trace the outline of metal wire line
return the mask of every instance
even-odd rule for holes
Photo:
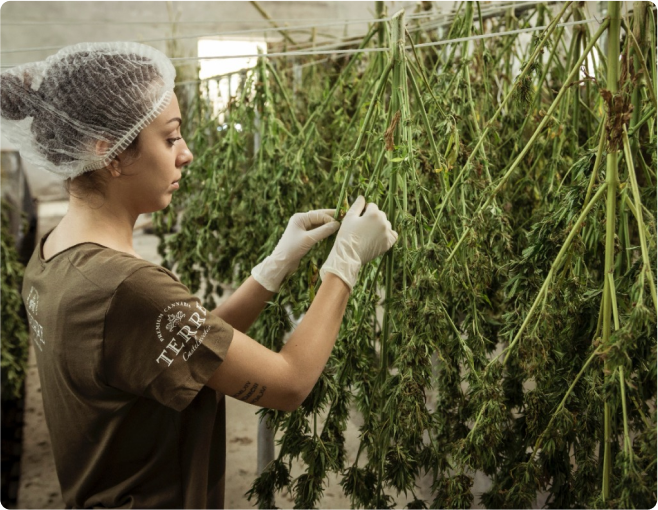
[[[172,61],[179,62],[184,62],[202,60],[210,60],[236,58],[250,58],[262,56],[267,58],[280,57],[310,56],[317,55],[367,53],[390,51],[389,47],[378,48],[372,48],[337,50],[303,51],[282,52],[263,54],[248,54],[227,56],[225,55],[198,57],[179,57],[171,58]],[[417,44],[415,48],[437,46],[473,40],[477,40],[542,30],[546,29],[549,25],[525,28],[508,31],[484,34],[441,41]],[[560,27],[563,27],[588,23],[593,22],[599,22],[594,18],[589,19],[556,24]],[[411,50],[411,46],[407,46],[406,49]]]
[[[365,53],[375,53],[379,52],[390,51],[390,47],[382,48],[369,48],[337,50],[303,51],[282,52],[262,54],[222,55],[216,56],[194,57],[179,57],[171,58],[170,61],[181,62],[195,62],[201,60],[220,60],[235,58],[246,58],[265,57],[269,58],[323,55],[331,55]],[[526,33],[546,29],[548,25],[540,26],[501,32],[490,33],[441,41],[426,43],[421,43],[414,46],[417,48],[430,47],[474,40],[484,39],[509,35],[520,33]],[[593,22],[602,23],[594,17],[590,19],[563,23],[559,23],[557,26],[564,27],[578,25]],[[406,49],[410,50],[412,46],[407,46]],[[4,67],[16,67],[14,66],[1,66]]]
[[[292,56],[311,55],[320,55],[329,54],[336,55],[341,54],[372,53],[390,51],[390,48],[366,48],[350,50],[311,52],[290,52],[263,54],[259,55],[224,56],[212,57],[216,59],[229,58],[266,57]],[[543,30],[550,25],[533,27],[504,32],[492,33],[467,37],[457,38],[443,41],[415,44],[415,48],[421,48],[444,45],[463,42],[472,40],[476,40],[536,31]],[[210,80],[217,79],[247,71],[254,68],[250,67],[232,72],[213,76],[197,80],[193,80],[175,83],[179,86],[195,84]],[[559,27],[564,27],[594,22],[603,23],[595,18],[591,19],[561,23],[556,24]],[[327,61],[331,59],[322,59],[322,60],[301,65],[300,67],[304,67],[317,64]],[[405,50],[411,50],[412,46],[406,46]],[[201,57],[196,60],[201,60],[210,57]],[[180,60],[175,58],[171,60]]]

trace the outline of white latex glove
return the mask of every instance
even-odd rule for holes
[[[320,271],[320,277],[324,280],[325,274],[329,272],[339,276],[352,290],[357,280],[358,273],[362,265],[388,251],[397,241],[398,233],[394,231],[384,212],[379,210],[375,203],[367,203],[363,196],[359,196],[347,213],[343,221],[329,256]],[[360,216],[365,206],[365,213]]]
[[[323,209],[300,213],[296,213],[291,217],[283,234],[271,255],[267,257],[259,264],[252,269],[251,274],[257,282],[271,292],[278,292],[283,281],[286,277],[297,269],[301,260],[316,243],[336,232],[340,228],[340,223],[334,220],[335,209]]]

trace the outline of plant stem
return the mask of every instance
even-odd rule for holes
[[[412,65],[412,70],[419,74],[423,80],[428,91],[434,100],[437,107],[442,116],[442,117],[446,118],[446,114],[443,110],[430,85],[422,69],[422,65],[418,57],[415,46],[407,30],[405,30],[407,36],[410,42],[417,65],[417,67]],[[407,64],[411,64],[410,62]]]
[[[565,119],[568,103],[572,102],[572,120],[571,127],[573,132],[571,136],[567,136],[566,128],[556,140],[561,145],[566,136],[569,140],[572,155],[578,144],[578,118],[580,109],[580,105],[578,100],[580,92],[578,83],[567,91],[568,99],[562,105],[560,113],[560,125],[567,127],[563,123]],[[573,26],[572,39],[570,49],[570,53],[567,66],[570,68],[573,62],[578,62],[581,48],[581,40],[583,33],[581,26]],[[582,19],[580,11],[574,3],[572,13],[575,22]]]
[[[608,287],[610,291],[611,307],[612,309],[615,328],[616,332],[620,327],[618,313],[616,295],[616,288],[614,282],[614,278],[613,273],[608,273],[607,275],[609,283]]]
[[[361,111],[364,103],[369,99],[372,90],[377,84],[377,80],[371,80],[369,76],[364,76],[362,80],[361,79],[359,84],[366,83],[366,89],[361,95],[354,114],[346,128],[344,129],[344,133],[338,145],[342,147],[344,145],[343,143],[346,138],[351,137],[351,130],[354,124],[359,120]]]
[[[302,127],[297,118],[294,112],[294,110],[287,94],[278,74],[269,61],[267,61],[266,65],[269,70],[274,77],[277,84],[279,88],[290,111],[291,118],[295,124],[298,133],[301,131]]]
[[[632,214],[636,219],[637,222],[637,216],[638,214],[634,204],[633,203],[629,197],[628,194],[624,194],[623,197],[623,201],[626,206],[630,210]],[[649,229],[645,223],[645,239],[647,235],[651,235]],[[645,207],[643,206],[644,213],[645,212],[647,212]]]
[[[396,209],[396,200],[398,181],[398,163],[392,161],[395,150],[400,140],[401,124],[408,120],[408,112],[404,111],[404,82],[406,78],[404,39],[404,9],[392,16],[390,23],[391,45],[391,61],[389,65],[392,65],[391,96],[389,104],[389,116],[391,120],[388,129],[394,128],[392,134],[394,147],[387,147],[389,171],[388,209],[387,217],[391,224],[395,229]],[[393,283],[394,251],[390,250],[384,255],[385,261],[385,297],[383,321],[380,339],[380,367],[379,376],[380,402],[383,401],[383,390],[388,373],[388,354],[391,318],[391,305],[393,297]],[[383,415],[380,424],[380,435],[377,447],[378,467],[377,487],[376,491],[379,498],[384,499],[383,483],[386,454],[389,448],[390,427]],[[393,120],[396,115],[400,115],[398,121]],[[412,155],[407,154],[407,160]]]
[[[561,40],[564,31],[564,27],[560,27],[556,34],[556,41],[552,48],[547,62],[543,68],[541,77],[538,82],[538,86],[528,109],[529,114],[536,107],[541,106],[541,101],[542,85],[548,74],[550,67],[558,48],[558,40]],[[527,114],[522,125],[518,132],[522,137],[525,130],[525,126],[532,116]],[[515,143],[515,151],[518,150]]]
[[[658,302],[656,294],[656,288],[649,258],[646,236],[646,231],[642,213],[643,209],[637,181],[634,168],[629,141],[625,125],[623,127],[623,144],[629,179],[635,203],[636,215],[640,240],[644,269],[642,269],[648,273],[650,290],[655,309],[658,313]]]
[[[424,125],[425,125],[427,137],[429,138],[432,150],[435,160],[436,168],[441,167],[441,158],[438,151],[431,126],[428,118],[416,80],[414,78],[413,73],[409,73],[409,77],[412,85],[412,89],[416,98]],[[414,67],[410,67],[414,71],[422,74],[422,71],[420,71]]]
[[[385,147],[382,147],[374,167],[372,176],[364,193],[364,198],[368,199],[372,193],[372,189],[374,185],[380,182],[379,178],[383,165],[383,161],[385,153],[386,152]]]
[[[352,157],[349,164],[349,169],[346,173],[341,189],[338,202],[336,209],[336,214],[335,218],[337,219],[346,194],[347,183],[351,180],[353,168],[353,159],[361,145],[362,141],[369,126],[377,102],[384,89],[387,82],[388,76],[393,66],[393,62],[390,62],[381,77],[374,93],[365,118],[360,130],[359,135],[352,151]]]
[[[638,122],[630,127],[628,131],[628,137],[632,137],[638,129],[646,123],[651,117],[655,115],[656,111],[656,107],[651,107],[645,114]]]
[[[584,203],[587,203],[592,192],[595,181],[598,180],[598,170],[602,156],[604,147],[605,137],[605,129],[601,129],[600,139],[591,177],[589,183]],[[607,116],[602,119],[602,125],[605,124]]]
[[[389,111],[394,113],[400,111],[404,104],[403,91],[403,81],[406,76],[405,68],[404,35],[404,11],[400,11],[392,16],[391,27],[391,36],[392,54],[391,63],[393,64],[392,89]],[[385,286],[386,290],[385,297],[385,306],[382,329],[381,344],[381,357],[380,380],[384,382],[388,368],[387,362],[390,327],[391,302],[393,297],[393,250],[389,250],[385,255],[386,259]],[[398,180],[397,170],[398,164],[393,162],[390,156],[396,151],[389,151],[389,166],[390,170],[387,217],[395,230],[396,206],[395,197],[397,193]],[[406,119],[401,118],[395,128],[393,135],[394,145],[398,144],[400,139],[401,125]],[[412,157],[409,153],[406,157]]]
[[[627,204],[630,203],[628,196],[627,189],[624,188],[620,198],[620,230],[619,237],[622,247],[618,256],[619,262],[616,262],[616,266],[620,267],[624,259],[626,260],[626,272],[630,271],[632,266],[632,256],[631,252],[632,248],[630,238],[628,217],[629,217]]]
[[[480,39],[480,57],[482,64],[482,68],[483,80],[485,91],[485,95],[487,98],[491,98],[488,67],[485,61],[484,53],[485,51],[485,44],[484,39]],[[482,15],[479,1],[476,1],[476,5],[478,12],[478,16],[480,32],[480,35],[484,35],[484,22],[482,18]],[[481,112],[483,113],[483,118],[486,112]]]
[[[645,2],[634,2],[634,28],[640,41],[644,42],[645,38],[644,30],[646,11],[645,6]],[[641,114],[641,85],[639,81],[634,84],[631,96],[631,102],[633,106],[633,110],[630,124],[631,128],[637,125]],[[636,159],[639,149],[639,137],[632,138],[632,153]],[[637,58],[633,58],[633,67],[636,74],[640,71],[641,66]],[[637,54],[637,49],[634,47],[633,55]]]
[[[614,273],[615,224],[616,216],[616,194],[618,186],[618,164],[617,155],[618,149],[613,145],[607,155],[606,183],[608,184],[608,191],[606,205],[606,224],[605,265],[604,274]],[[608,2],[609,13],[608,50],[607,88],[614,95],[618,89],[618,64],[620,56],[620,2]],[[606,401],[604,407],[604,454],[602,488],[603,501],[607,501],[610,496],[610,478],[612,470],[611,430],[610,404]],[[602,337],[603,345],[608,345],[611,333],[611,311],[612,303],[609,279],[605,277],[604,282],[603,309],[603,333]],[[604,370],[609,367],[605,366]]]
[[[620,389],[622,405],[623,416],[624,436],[624,450],[627,454],[631,454],[631,442],[629,433],[628,418],[626,399],[625,388],[624,368],[621,365],[619,368],[619,375]]]
[[[478,140],[484,138],[480,129],[478,118],[476,114],[472,95],[469,65],[465,65],[463,68],[464,75],[466,83],[467,101],[470,106],[472,121],[475,127],[476,136]],[[472,2],[469,2],[466,11],[466,23],[467,25],[466,38],[471,36],[473,20],[473,11]],[[483,164],[488,181],[488,185],[492,179],[489,170],[489,163],[484,148],[483,142],[479,147],[482,156]],[[468,55],[469,41],[463,42],[462,58],[464,58]]]
[[[648,59],[651,64],[651,75],[653,83],[656,83],[657,79],[656,48],[657,41],[656,40],[656,21],[653,13],[653,9],[648,9],[650,23],[647,31],[651,34],[651,40],[648,44],[651,58]]]
[[[378,42],[380,47],[384,45],[385,39],[385,32],[386,26],[385,21],[379,21],[378,24]],[[386,8],[385,6],[385,2],[380,0],[375,1],[376,7],[376,15],[377,19],[381,19],[385,17]]]
[[[644,78],[647,82],[647,88],[651,97],[652,102],[654,107],[658,107],[657,104],[656,94],[651,79],[645,60],[642,54],[642,51],[632,31],[628,29],[627,34],[629,36],[633,46],[635,50],[635,55],[638,59],[641,66],[644,72]]]

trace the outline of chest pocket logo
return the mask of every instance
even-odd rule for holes
[[[31,287],[27,300],[27,314],[30,327],[34,335],[32,337],[35,344],[42,352],[43,350],[43,345],[45,345],[43,328],[35,318],[38,312],[39,300],[39,292],[33,287]]]
[[[38,309],[39,299],[39,295],[37,290],[33,287],[31,287],[27,300],[28,304],[28,308],[33,315],[37,315]]]

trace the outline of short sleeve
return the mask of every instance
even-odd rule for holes
[[[154,265],[140,268],[129,276],[117,287],[106,314],[104,331],[103,364],[106,381],[111,386],[127,392],[152,399],[178,411],[183,410],[195,397],[224,359],[233,336],[233,328],[218,316],[205,309],[198,298],[190,293],[187,288],[164,269]]]

